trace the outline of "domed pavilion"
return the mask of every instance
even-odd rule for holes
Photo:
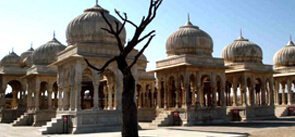
[[[13,51],[7,55],[2,58],[0,62],[0,115],[0,122],[9,123],[10,123],[25,112],[26,108],[26,100],[25,89],[26,91],[25,84],[26,86],[25,80],[22,79],[22,76],[26,74],[26,71],[27,67],[25,67],[21,66],[21,57],[18,55]],[[11,89],[11,93],[8,89],[9,85]]]
[[[275,87],[275,95],[274,97],[276,105],[276,112],[278,116],[286,116],[288,110],[285,110],[295,104],[294,94],[295,80],[295,45],[291,38],[290,39],[290,40],[285,46],[275,53],[274,58],[273,56],[274,67],[275,75],[274,73]]]
[[[240,114],[246,114],[241,116],[244,120],[264,118],[270,118],[274,117],[273,104],[274,104],[273,97],[273,73],[272,66],[263,64],[262,60],[263,56],[260,46],[254,43],[243,37],[241,32],[240,36],[230,44],[223,49],[222,56],[224,60],[226,68],[226,93],[225,91],[226,104],[228,108],[232,113],[242,111]]]
[[[116,62],[111,63],[105,70],[103,73],[99,73],[88,66],[84,59],[87,59],[90,63],[99,68],[103,66],[110,59],[119,54],[116,38],[101,28],[108,28],[108,25],[102,15],[102,13],[114,28],[118,22],[119,28],[122,24],[104,8],[96,4],[95,6],[87,9],[80,15],[73,19],[67,26],[66,35],[68,46],[57,55],[57,60],[50,65],[58,70],[57,76],[58,92],[59,98],[57,114],[51,125],[46,126],[43,133],[52,133],[61,132],[62,129],[58,128],[59,122],[63,116],[68,116],[69,120],[72,124],[71,132],[74,133],[89,132],[106,131],[121,130],[121,97],[123,80],[123,76],[117,66]],[[138,93],[141,94],[136,96],[141,99],[147,90],[151,94],[154,90],[154,75],[146,72],[146,65],[148,61],[144,55],[142,55],[132,69],[133,74],[136,80]],[[120,35],[121,40],[123,44],[125,43],[126,35],[125,29],[124,28]],[[131,63],[138,51],[134,49],[128,59]],[[151,105],[153,103],[149,101]]]
[[[39,126],[44,125],[53,117],[55,116],[56,112],[58,98],[57,97],[57,90],[58,90],[56,78],[57,73],[57,69],[49,67],[47,66],[52,63],[56,60],[56,55],[64,49],[65,49],[65,46],[55,38],[55,34],[53,34],[53,38],[51,40],[34,50],[32,48],[25,52],[21,54],[21,59],[20,64],[27,67],[26,72],[21,78],[26,81],[27,98],[26,113],[24,116],[19,119],[15,120],[13,124],[14,126],[27,125]]]
[[[213,47],[213,41],[209,34],[202,30],[197,26],[193,25],[188,17],[187,23],[169,36],[166,43],[166,48],[167,58],[156,62],[156,70],[155,70],[157,78],[158,92],[157,106],[158,110],[163,110],[154,121],[153,123],[158,126],[173,125],[173,120],[169,118],[165,120],[161,119],[161,115],[166,114],[170,115],[172,111],[182,112],[180,114],[183,125],[192,125],[204,122],[207,117],[208,122],[211,123],[226,121],[225,114],[226,116],[224,99],[225,79],[225,68],[223,59],[212,57]],[[208,120],[209,116],[211,120]]]

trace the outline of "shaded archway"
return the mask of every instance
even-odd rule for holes
[[[84,109],[89,109],[93,107],[93,100],[94,90],[92,78],[92,73],[90,69],[85,69],[82,76],[82,83],[81,83],[82,85],[80,95],[81,93],[81,108]]]
[[[261,103],[261,97],[262,83],[261,79],[257,78],[256,80],[255,78],[255,97],[254,95],[255,104],[260,105],[261,105],[262,101]]]
[[[5,101],[5,108],[8,109],[18,109],[20,107],[25,107],[24,96],[22,89],[22,87],[21,83],[17,80],[12,80],[7,83],[7,87],[4,94],[6,95],[4,95]]]
[[[206,75],[202,77],[201,80],[201,84],[203,88],[203,96],[204,94],[203,98],[204,102],[203,102],[204,104],[203,105],[208,107],[212,106],[213,94],[212,95],[211,81],[209,77],[209,76]]]

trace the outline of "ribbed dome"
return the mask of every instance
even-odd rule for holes
[[[12,52],[2,58],[1,63],[2,66],[19,66],[20,64],[19,65],[20,61],[20,58],[16,53],[12,51]]]
[[[67,28],[66,35],[67,41],[69,45],[81,42],[93,42],[112,43],[116,43],[116,41],[115,37],[109,34],[109,33],[102,29],[103,28],[109,28],[107,24],[101,14],[102,11],[109,22],[116,28],[116,23],[114,22],[118,22],[120,27],[122,24],[116,18],[109,14],[109,12],[98,5],[96,5],[90,9],[86,9],[83,14],[79,16],[74,19],[69,23]],[[121,40],[125,43],[126,33],[124,28],[120,36]]]
[[[62,44],[54,37],[52,40],[43,45],[42,45],[36,49],[33,53],[33,57],[32,55],[33,60],[33,64],[38,65],[48,65],[54,62],[56,58],[58,52],[59,52],[66,48],[63,44]]]
[[[169,56],[174,55],[189,54],[193,54],[201,56],[212,56],[213,48],[213,42],[211,38],[207,33],[195,26],[188,20],[187,24],[181,27],[175,32],[168,37],[166,44],[166,52]]]
[[[27,57],[32,55],[34,51],[34,49],[32,47],[26,51],[22,53],[20,57],[21,59],[22,60],[26,58],[27,58]]]
[[[21,62],[21,64],[23,67],[27,66],[31,66],[32,64],[32,55],[34,51],[34,50],[31,46],[31,48],[21,54],[20,58]]]
[[[222,53],[222,57],[223,57],[226,63],[242,62],[261,63],[262,63],[262,51],[260,47],[256,44],[252,42],[251,42],[247,39],[243,38],[242,34],[238,39],[234,40],[234,42],[225,47]]]
[[[287,45],[275,53],[273,60],[275,65],[275,67],[286,66],[286,67],[289,66],[295,66],[295,46],[292,40],[290,40]]]

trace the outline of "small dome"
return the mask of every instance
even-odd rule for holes
[[[33,64],[38,65],[48,65],[54,62],[56,58],[57,54],[58,53],[64,49],[67,48],[62,44],[54,37],[52,40],[43,45],[42,45],[36,49],[33,53],[32,57],[33,61]]]
[[[32,55],[34,51],[34,50],[31,46],[31,48],[24,52],[20,55],[21,60],[26,59],[24,58],[28,58],[27,57]]]
[[[12,52],[7,55],[6,56],[2,58],[1,63],[2,66],[19,66],[20,64],[19,65],[20,61],[20,58],[16,53],[12,51]]]
[[[32,64],[32,55],[34,51],[34,50],[31,46],[31,48],[21,54],[20,58],[21,62],[21,64],[23,67],[27,66],[31,66]]]
[[[210,36],[205,32],[192,24],[189,19],[188,20],[187,24],[181,27],[175,32],[168,37],[166,44],[166,52],[169,56],[174,55],[189,54],[193,54],[201,56],[212,56],[213,48],[213,42]]]
[[[120,23],[119,24],[119,27],[123,25],[116,18],[109,14],[109,12],[98,5],[95,5],[94,7],[84,10],[84,13],[81,15],[72,20],[68,25],[67,29],[66,34],[67,41],[69,45],[81,42],[95,42],[112,43],[116,43],[116,41],[115,37],[104,30],[101,28],[109,28],[101,13],[102,12],[103,12],[107,20],[116,28],[116,22]],[[125,43],[126,34],[125,29],[123,29],[120,35],[121,40]]]
[[[276,52],[273,59],[275,66],[276,67],[287,66],[285,67],[291,66],[295,66],[295,45],[291,39],[287,44],[287,45],[283,47],[283,48]]]
[[[234,40],[234,42],[225,47],[222,53],[222,58],[223,56],[225,63],[243,62],[262,63],[262,51],[260,47],[256,44],[252,42],[251,42],[247,39],[243,38],[242,34],[238,39]]]

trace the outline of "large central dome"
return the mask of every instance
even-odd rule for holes
[[[185,25],[181,27],[175,32],[168,37],[166,44],[166,51],[168,55],[168,56],[175,55],[188,54],[192,54],[200,56],[212,56],[213,48],[213,42],[211,38],[207,33],[202,30],[197,26],[195,26],[191,23],[189,19],[187,20],[189,21]]]
[[[109,12],[98,5],[95,5],[94,7],[84,10],[84,13],[80,15],[71,21],[68,25],[66,33],[66,36],[68,44],[70,45],[78,43],[87,43],[92,42],[97,43],[95,42],[108,43],[116,43],[116,38],[101,28],[104,28],[109,29],[108,25],[105,21],[101,13],[105,13],[104,14],[107,19],[112,25],[115,29],[116,27],[116,22],[118,22],[119,27],[123,25],[116,18],[109,14]],[[126,33],[124,28],[122,32],[120,35],[121,40],[125,43]]]

